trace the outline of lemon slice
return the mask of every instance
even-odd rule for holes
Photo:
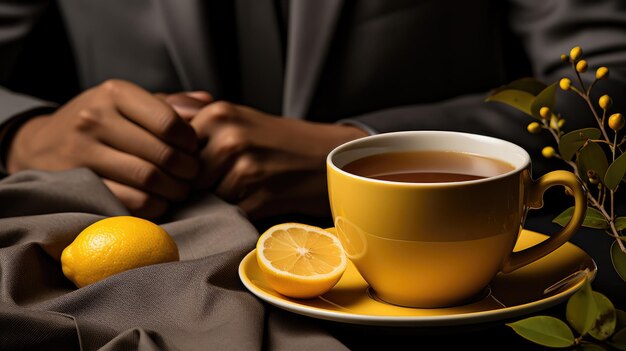
[[[339,281],[347,266],[347,257],[337,237],[331,233],[321,228],[299,223],[283,223],[274,226],[265,231],[257,241],[257,261],[270,286],[279,293],[292,298],[313,298],[323,294],[328,291]]]

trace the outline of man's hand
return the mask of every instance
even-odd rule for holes
[[[197,113],[209,103],[213,102],[213,98],[212,95],[204,91],[190,91],[186,92],[182,92],[170,94],[160,93],[156,93],[155,96],[159,98],[171,106],[180,117],[189,122]]]
[[[250,108],[220,101],[209,104],[190,121],[203,144],[200,156],[201,162],[200,172],[196,183],[197,187],[212,189],[215,193],[228,201],[237,204],[254,220],[277,215],[296,213],[320,216],[329,214],[326,180],[325,161],[328,152],[341,143],[367,135],[363,130],[352,126],[316,123],[272,116]]]
[[[79,167],[88,167],[101,176],[108,187],[134,215],[151,218],[161,215],[167,208],[169,202],[184,199],[189,191],[188,181],[196,176],[198,169],[197,160],[192,156],[197,146],[197,139],[193,129],[166,102],[129,82],[117,80],[110,80],[79,95],[51,115],[35,117],[21,126],[12,141],[7,158],[7,169],[11,173],[26,169],[63,170]]]

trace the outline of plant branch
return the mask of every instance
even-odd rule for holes
[[[586,194],[588,199],[594,207],[598,209],[602,214],[609,224],[611,231],[610,235],[615,238],[622,252],[626,253],[626,248],[623,243],[615,226],[613,214],[609,215],[601,204],[599,200],[594,197],[590,190],[584,182],[581,182]],[[571,167],[575,175],[580,179],[580,173],[577,166],[575,162],[567,160],[562,159]],[[611,200],[613,204],[614,198],[614,193],[615,192],[611,191]],[[612,213],[614,208],[612,204]]]
[[[572,66],[579,82],[581,86],[582,90],[582,91],[586,91],[585,84],[584,86],[584,82],[582,79],[580,74],[576,68],[576,63],[572,61]]]
[[[615,226],[614,218],[610,216],[606,211],[603,206],[601,206],[597,200],[588,191],[588,197],[594,207],[596,207],[603,215],[608,222],[611,229],[611,234],[616,240],[622,252],[626,253],[626,248],[623,243]]]
[[[584,82],[581,77],[579,72],[576,69],[575,64],[573,67],[576,74],[578,80],[582,88],[582,91],[572,87],[572,90],[576,92],[587,104],[591,111],[604,137],[608,141],[610,139],[604,127],[603,119],[599,117],[590,99],[590,93],[591,87],[595,84],[596,80],[591,84],[588,90],[585,87]]]
[[[553,136],[557,143],[558,145],[558,143],[560,139],[559,140],[559,135],[551,128],[547,128],[549,131]]]
[[[603,123],[594,108],[590,99],[588,95],[583,95],[583,98],[589,107],[597,122],[604,137],[606,141],[610,140]]]

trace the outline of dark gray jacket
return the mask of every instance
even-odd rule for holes
[[[611,69],[611,82],[599,87],[612,93],[618,106],[626,105],[626,9],[623,0],[476,0],[472,1],[394,0],[293,0],[282,18],[287,20],[282,28],[278,2],[272,0],[232,1],[210,0],[139,0],[127,1],[61,0],[51,3],[41,0],[16,1],[0,0],[0,85],[0,124],[28,110],[46,105],[45,99],[54,99],[61,103],[72,94],[111,78],[128,79],[151,91],[207,90],[218,97],[289,117],[331,122],[347,119],[361,123],[376,132],[415,129],[461,130],[496,136],[516,142],[526,148],[542,170],[539,151],[544,144],[524,130],[530,118],[500,104],[483,102],[487,92],[516,78],[533,74],[548,83],[573,73],[558,57],[579,44],[593,68],[604,65]],[[591,122],[586,115],[581,117],[584,105],[564,99],[561,108],[571,128]],[[51,34],[67,32],[67,40]],[[45,35],[31,35],[34,28]]]

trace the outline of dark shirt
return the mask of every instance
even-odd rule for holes
[[[253,107],[265,112],[280,115],[282,110],[283,81],[286,59],[288,16],[288,0],[237,0],[233,2],[220,2],[207,7],[209,30],[216,34],[214,46],[217,55],[219,70],[219,77],[224,87],[223,96],[216,97]]]

